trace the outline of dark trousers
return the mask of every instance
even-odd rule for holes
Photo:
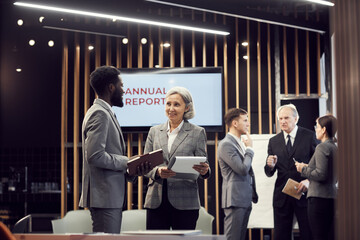
[[[97,232],[112,233],[119,234],[121,229],[122,215],[122,208],[90,208],[91,217],[93,222],[93,232]]]
[[[252,206],[248,207],[249,208],[235,207],[225,208],[224,211],[225,216],[224,223],[224,230],[227,240],[245,240],[247,231],[247,227],[249,218],[252,208]]]
[[[300,233],[300,240],[312,240],[311,232],[308,220],[307,209],[306,207],[298,207],[296,203],[297,200],[291,197],[287,197],[287,198],[284,204],[281,208],[274,207],[274,240],[292,240],[292,236],[294,215],[295,213],[298,222]]]
[[[167,230],[171,228],[173,230],[193,230],[196,228],[196,224],[199,214],[199,209],[191,210],[180,210],[173,207],[169,201],[167,195],[167,181],[164,181],[162,195],[162,200],[161,204],[158,208],[154,209],[147,209],[147,218],[146,225],[148,230]]]
[[[333,240],[334,238],[334,199],[330,199],[314,197],[308,197],[308,213],[309,221],[313,237],[313,240]]]

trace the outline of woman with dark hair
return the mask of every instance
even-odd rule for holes
[[[315,130],[317,139],[322,142],[317,146],[313,156],[308,164],[297,162],[295,163],[298,172],[299,172],[310,181],[307,195],[308,203],[308,213],[309,221],[313,237],[314,240],[334,239],[334,202],[336,195],[336,179],[334,173],[334,161],[336,161],[337,155],[337,149],[335,136],[337,129],[337,121],[335,117],[331,115],[326,115],[316,120]]]

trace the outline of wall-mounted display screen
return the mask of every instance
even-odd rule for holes
[[[196,68],[177,68],[147,69],[141,68],[120,69],[125,91],[123,98],[124,104],[124,108],[113,107],[123,131],[130,132],[142,132],[147,131],[149,127],[163,123],[167,121],[165,113],[165,97],[168,90],[175,86],[179,86],[187,88],[192,95],[196,113],[194,118],[188,121],[203,127],[208,131],[222,131],[223,122],[222,67],[198,67]]]

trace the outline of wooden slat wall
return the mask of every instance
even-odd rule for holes
[[[208,179],[204,179],[204,207],[207,212],[209,208],[208,199]],[[202,52],[203,62],[202,66],[205,67],[207,66],[206,57],[206,35],[207,34],[203,33],[203,45]],[[207,14],[203,13],[203,22],[206,22],[206,15]]]
[[[127,47],[127,68],[132,68],[132,37],[131,33],[132,34],[130,25],[127,25],[128,42]],[[133,183],[131,182],[127,182],[127,209],[130,210],[132,209],[133,199]],[[132,134],[128,133],[130,134],[127,134],[127,156],[130,157],[134,154],[132,154],[132,149],[131,145],[132,141]]]
[[[250,21],[248,20],[246,20],[246,37],[248,45],[247,48],[247,62],[246,60],[247,68],[247,107],[248,117],[248,121],[251,122],[251,79],[250,62],[251,62],[250,55]],[[249,134],[251,131],[251,124],[249,127]]]
[[[284,91],[285,95],[288,95],[288,76],[287,59],[287,40],[286,31],[286,27],[283,27],[283,58],[284,76]]]
[[[235,100],[236,102],[236,106],[238,109],[240,104],[239,101],[239,80],[239,66],[239,48],[240,50],[239,43],[239,32],[238,19],[235,19],[235,80],[236,96]]]
[[[79,102],[80,98],[79,93],[80,95],[80,38],[79,33],[75,33],[75,38],[74,43],[75,47],[74,60],[74,99],[73,104],[74,108],[73,109],[74,115],[73,124],[74,128],[73,133],[73,145],[74,143],[73,152],[73,158],[74,174],[73,172],[74,179],[74,183],[80,183],[79,176],[79,156],[80,158],[78,144],[80,139],[79,132],[80,134],[79,125],[79,120],[80,104]],[[76,210],[79,208],[79,184],[73,184],[73,209]]]
[[[295,60],[295,92],[296,96],[299,96],[299,65],[298,42],[298,31],[297,29],[293,30],[295,31],[295,49],[294,47],[295,52],[294,57],[295,57],[294,62]]]
[[[262,134],[262,108],[261,99],[262,101],[261,94],[262,85],[261,82],[261,24],[262,23],[258,22],[258,27],[257,50],[257,64],[258,84],[258,88],[257,86],[258,92],[258,130],[258,134]]]
[[[66,146],[67,142],[68,113],[68,50],[67,35],[65,31],[63,34],[63,42],[62,65],[62,73],[61,96],[61,185],[61,217],[64,217],[67,211],[67,150]]]
[[[307,30],[306,35],[306,92],[307,96],[310,96],[310,61],[309,38],[309,33]]]
[[[141,27],[142,26],[138,25],[137,34],[138,54],[138,68],[142,68],[143,66],[143,47],[141,41],[142,36],[141,35]],[[138,209],[143,209],[143,178],[144,177],[140,176],[138,178]],[[138,134],[138,153],[136,154],[141,155],[142,153],[142,148],[143,134]]]
[[[271,133],[273,132],[272,125],[273,121],[272,114],[272,87],[271,82],[272,84],[271,73],[271,51],[270,42],[271,44],[270,35],[270,24],[267,24],[267,61],[268,79],[268,99],[269,117],[269,133]]]
[[[221,37],[213,36],[213,47],[214,59],[213,66],[217,67],[219,63],[219,57],[222,62],[224,82],[224,107],[226,112],[230,105],[241,106],[247,106],[250,122],[252,113],[257,110],[257,132],[252,129],[252,134],[273,133],[273,124],[275,120],[272,113],[274,108],[272,99],[274,95],[272,88],[274,81],[272,76],[273,56],[271,50],[271,25],[258,23],[255,25],[249,20],[234,19],[234,27],[235,41],[231,42],[227,36]],[[122,67],[122,57],[126,57],[126,68],[133,68],[132,44],[136,44],[137,54],[136,59],[138,68],[143,68],[143,47],[141,40],[144,30],[140,24],[136,30],[126,23],[117,26],[127,30],[128,45],[122,45],[120,38],[104,36],[105,42],[100,35],[95,35],[95,63],[91,67],[90,54],[87,48],[90,42],[90,34],[84,34],[84,42],[80,43],[81,34],[76,33],[74,45],[69,47],[76,49],[73,60],[69,61],[74,63],[74,116],[79,116],[79,98],[80,64],[80,49],[84,47],[84,114],[90,105],[89,73],[97,67],[106,64]],[[206,34],[201,35],[194,32],[186,33],[182,30],[166,29],[148,26],[148,53],[148,67],[154,67],[154,50],[157,54],[159,67],[164,67],[165,62],[172,67],[197,66],[196,59],[202,56],[202,67],[209,66],[208,54],[210,35]],[[295,95],[300,96],[300,84],[306,84],[306,94],[310,96],[310,86],[311,80],[320,82],[319,72],[317,79],[310,79],[310,58],[314,57],[309,50],[309,42],[315,40],[306,32],[306,39],[299,39],[298,29],[294,31],[295,43],[287,42],[287,34],[292,33],[285,27],[278,33],[283,42],[283,90],[286,95],[291,94],[289,87],[287,54],[287,49],[294,49],[294,78],[289,79],[295,82]],[[62,97],[62,191],[62,217],[67,211],[67,195],[66,191],[67,157],[66,147],[67,141],[67,108],[68,90],[67,86],[68,76],[68,36],[64,34],[63,46]],[[215,145],[215,156],[209,156],[215,163],[215,186],[209,186],[208,181],[204,181],[204,203],[206,210],[210,209],[208,198],[210,187],[215,191],[215,233],[220,235],[221,214],[220,203],[220,188],[219,184],[220,174],[218,167],[217,148],[219,134],[217,132],[213,137]],[[138,209],[143,208],[143,179],[139,176],[138,183],[135,187],[129,182],[127,186],[127,209],[133,209],[133,187],[138,188]],[[133,147],[137,147],[137,155],[142,153],[144,139],[142,134],[127,134],[127,156],[133,156]],[[78,167],[80,154],[74,147],[74,209],[77,209],[78,199],[78,184],[81,171]],[[245,36],[248,45],[246,49],[247,61],[240,61],[240,36]],[[74,117],[74,139],[75,143],[80,141],[79,119]],[[318,63],[316,71],[320,72],[320,35],[316,35],[317,50],[315,58]],[[191,41],[191,62],[185,62],[185,41]],[[298,41],[306,41],[306,59],[300,59]],[[164,52],[163,43],[169,40],[170,44],[170,59],[164,59]],[[235,59],[229,60],[234,62],[236,67],[228,69],[228,51],[234,51]],[[229,89],[229,70],[233,73],[235,84],[235,89]],[[304,82],[299,79],[299,71],[306,71],[306,81]],[[240,65],[246,70],[246,78],[240,78]],[[267,106],[262,105],[262,95],[267,92]],[[306,69],[300,69],[299,61],[306,61]],[[263,112],[267,107],[269,115],[268,119],[263,119]],[[222,25],[227,25],[229,21],[226,16],[222,16]],[[246,93],[246,102],[240,102],[240,95]],[[234,93],[235,99],[235,105],[231,101],[229,92]],[[201,51],[197,51],[196,47],[200,40],[202,44]],[[257,44],[256,51],[251,52],[251,44]],[[192,10],[190,18],[194,20],[196,11]],[[217,23],[218,16],[214,13],[213,22]],[[202,13],[203,22],[207,21],[207,15]],[[251,62],[251,57],[257,55],[257,61]],[[101,53],[102,45],[106,46],[105,53]],[[218,55],[219,46],[222,46],[222,54]],[[260,48],[264,45],[266,52],[262,53]],[[101,54],[105,54],[105,62],[102,62]],[[264,231],[260,230],[260,236],[263,240]],[[253,231],[249,230],[250,240],[253,236]],[[257,79],[257,83],[251,83],[252,78]],[[243,25],[247,28],[240,28],[240,20]],[[178,42],[175,37],[177,33],[180,37]],[[251,106],[258,106],[253,111]],[[269,126],[267,130],[263,129],[263,121],[264,127]],[[180,18],[184,17],[180,10]],[[137,143],[133,142],[137,135]],[[122,51],[122,47],[126,48],[126,51]],[[246,86],[246,90],[239,87]],[[170,39],[166,39],[168,33]],[[113,43],[116,48],[112,49]]]
[[[220,230],[220,226],[219,217],[220,213],[219,210],[220,206],[219,193],[219,171],[218,158],[217,154],[215,156],[215,206],[215,230],[216,234],[219,234]],[[218,40],[216,35],[214,35],[214,67],[218,67]],[[216,152],[217,153],[218,137],[218,133],[215,133],[215,154]],[[214,14],[214,22],[216,25],[217,21],[217,16],[218,15]]]
[[[334,15],[332,15],[332,23],[334,27],[335,35],[334,55],[335,63],[335,74],[337,97],[338,137],[339,154],[336,166],[339,184],[338,198],[336,202],[337,206],[337,228],[336,239],[340,240],[345,239],[360,239],[360,230],[359,226],[360,218],[360,209],[359,205],[360,199],[360,190],[359,185],[360,179],[359,144],[357,139],[360,134],[359,122],[360,116],[360,67],[360,27],[358,23],[360,22],[360,5],[358,1],[348,0],[337,1],[334,10]]]

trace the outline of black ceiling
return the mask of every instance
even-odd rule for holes
[[[316,31],[324,32],[328,31],[329,25],[329,11],[332,7],[311,3],[305,0],[163,0],[159,1],[155,0],[95,0],[64,0],[60,1],[54,0],[18,0],[24,2],[39,3],[62,7],[73,8],[117,15],[123,15],[135,17],[150,18],[160,18],[159,20],[167,19],[167,21],[178,21],[180,10],[183,15],[192,14],[192,9],[203,9],[208,12],[216,12],[220,14],[225,14],[242,18],[246,18],[275,23],[285,24],[302,28],[312,29]],[[198,10],[194,10],[195,15],[202,15],[204,11]],[[201,22],[201,17],[198,17],[198,22]],[[177,5],[182,5],[182,7],[176,6]]]

